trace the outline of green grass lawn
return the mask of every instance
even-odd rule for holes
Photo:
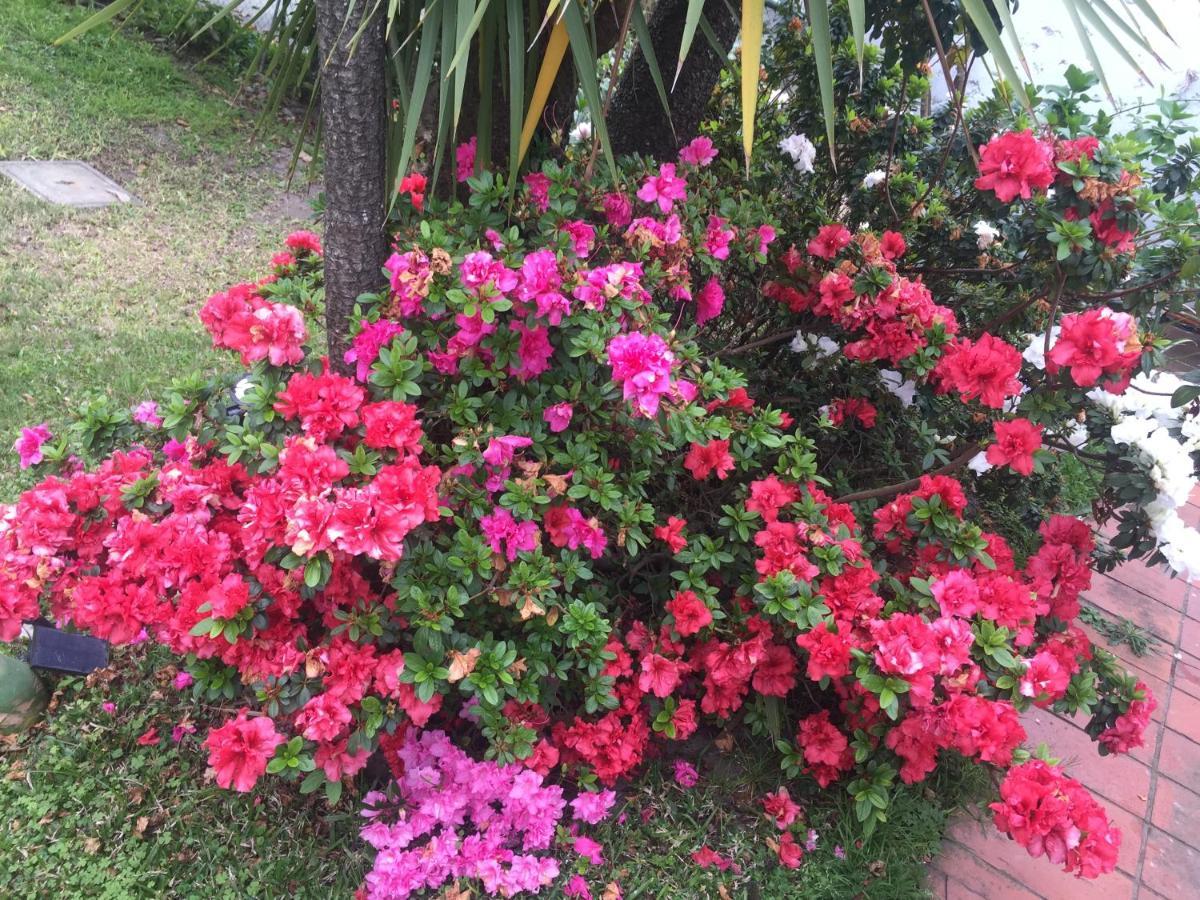
[[[136,33],[106,27],[60,48],[49,44],[92,12],[54,0],[0,0],[0,159],[80,158],[91,163],[140,198],[141,205],[79,211],[47,205],[0,177],[0,475],[0,501],[28,483],[7,451],[21,426],[48,420],[53,428],[84,398],[99,391],[122,403],[142,400],[175,376],[221,365],[194,313],[207,295],[232,282],[259,276],[287,231],[312,222],[304,184],[285,194],[292,135],[283,125],[256,130],[254,113],[233,101],[238,87],[232,73],[208,67],[202,74],[181,64]]]

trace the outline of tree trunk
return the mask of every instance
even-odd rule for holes
[[[317,0],[317,29],[319,53],[321,115],[325,161],[325,301],[329,361],[335,369],[346,371],[343,356],[347,347],[350,315],[358,295],[378,291],[386,284],[381,271],[387,248],[385,228],[386,200],[386,102],[384,5],[350,0]],[[352,48],[350,43],[362,27],[361,35]],[[362,20],[369,14],[370,18],[364,29]]]
[[[675,88],[671,91],[686,19],[688,0],[658,0],[648,24],[651,40],[668,94],[671,111],[671,121],[665,114],[647,63],[639,47],[635,51],[619,83],[607,121],[614,152],[618,154],[641,153],[663,160],[673,158],[681,147],[695,136],[727,55],[718,55],[702,32],[698,28]],[[726,0],[706,0],[703,13],[719,41],[727,50],[732,48],[739,31],[739,21]]]

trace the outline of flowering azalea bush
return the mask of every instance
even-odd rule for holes
[[[845,216],[795,210],[796,191],[765,198],[703,137],[661,167],[638,163],[587,180],[572,160],[525,176],[511,211],[504,181],[488,172],[465,180],[466,203],[439,201],[406,178],[384,293],[360,298],[349,352],[332,361],[311,350],[306,315],[319,305],[321,245],[313,234],[294,234],[264,279],[213,294],[199,315],[216,348],[237,355],[246,375],[181,388],[134,413],[90,403],[73,429],[74,447],[99,462],[89,468],[42,427],[17,440],[22,463],[56,468],[0,516],[0,638],[41,613],[118,644],[151,638],[185,658],[198,696],[223,697],[240,709],[203,741],[219,785],[245,792],[270,773],[337,797],[377,750],[394,768],[394,784],[370,797],[365,838],[380,851],[367,896],[396,897],[466,876],[493,892],[535,891],[559,878],[555,841],[597,860],[595,841],[564,831],[565,785],[575,784],[574,818],[592,824],[607,812],[613,788],[702,729],[739,727],[778,754],[785,779],[849,793],[865,833],[885,818],[896,782],[921,783],[951,753],[1008,771],[995,810],[997,828],[1067,870],[1091,877],[1113,869],[1121,838],[1100,806],[1052,762],[1030,757],[1019,713],[1033,707],[1083,713],[1102,754],[1138,747],[1155,699],[1074,623],[1098,550],[1089,524],[1059,513],[1018,534],[992,527],[980,498],[990,483],[1020,484],[1081,447],[1111,468],[1101,507],[1119,511],[1124,547],[1189,571],[1197,538],[1175,512],[1194,482],[1196,400],[1169,405],[1175,382],[1154,368],[1158,340],[1146,329],[1166,304],[1113,285],[1142,275],[1149,161],[1120,140],[1074,134],[1052,116],[1040,129],[1011,127],[982,146],[968,200],[1026,235],[1009,264],[988,244],[989,291],[938,294],[915,263],[943,252],[925,223],[872,230]],[[781,827],[780,863],[801,865],[784,787],[764,802]],[[1146,258],[1178,281],[1190,238],[1178,230]],[[1008,268],[1052,274],[1053,300],[1004,284]],[[799,140],[782,148],[789,179],[811,177],[812,155]],[[930,445],[921,466],[904,447]]]

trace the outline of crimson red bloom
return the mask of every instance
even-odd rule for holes
[[[820,622],[815,628],[796,637],[796,644],[808,653],[807,676],[811,681],[818,681],[826,677],[836,680],[848,675],[850,671],[851,645],[840,633],[830,631],[826,622]]]
[[[674,595],[666,605],[667,610],[675,619],[674,629],[681,636],[687,637],[695,634],[712,623],[713,619],[712,614],[706,603],[690,590],[685,590]]]
[[[782,830],[787,828],[794,822],[801,812],[800,806],[792,800],[787,787],[781,787],[777,790],[766,794],[761,801],[765,814],[774,821],[776,827]]]
[[[1064,775],[1058,767],[1036,759],[1010,769],[1000,789],[1001,801],[990,804],[997,828],[1024,846],[1032,857],[1044,856],[1078,877],[1094,878],[1115,869],[1121,838],[1120,831],[1111,825],[1104,810],[1080,783]]]
[[[832,259],[840,253],[851,241],[851,234],[841,223],[833,223],[821,227],[815,237],[808,242],[807,250],[810,255],[825,259]]]
[[[412,173],[401,179],[397,189],[400,194],[409,194],[414,208],[419,212],[423,211],[427,182],[426,176],[420,173]]]
[[[657,526],[654,530],[654,536],[667,544],[673,554],[677,554],[687,546],[687,541],[682,533],[687,524],[686,520],[675,516],[670,516],[665,525]]]
[[[1041,447],[1043,430],[1041,426],[1035,425],[1026,419],[1019,418],[1009,421],[999,421],[994,423],[995,443],[989,446],[986,453],[986,460],[994,466],[1007,465],[1020,475],[1028,476],[1032,473],[1034,465],[1034,453]]]
[[[366,431],[364,441],[367,446],[382,449],[387,448],[394,449],[403,454],[420,455],[422,430],[417,418],[417,408],[412,404],[389,401],[363,405],[361,412]]]
[[[1103,375],[1117,376],[1117,386],[1122,387],[1141,357],[1141,346],[1133,319],[1128,313],[1117,313],[1105,306],[1063,316],[1060,333],[1047,358],[1047,371],[1054,375],[1063,367],[1068,368],[1073,382],[1080,387],[1092,387]]]
[[[804,771],[815,779],[822,788],[827,787],[853,765],[853,755],[846,737],[830,720],[829,710],[822,710],[803,719],[798,724],[796,741],[807,764]]]
[[[1117,214],[1112,200],[1105,200],[1090,214],[1089,218],[1094,236],[1105,245],[1118,253],[1125,253],[1132,252],[1134,248],[1133,238],[1137,234],[1136,230],[1126,231],[1120,228],[1116,219]]]
[[[956,391],[964,402],[978,397],[983,405],[997,409],[1001,408],[1005,400],[1020,393],[1022,386],[1017,376],[1020,371],[1022,359],[1021,354],[1007,342],[985,332],[978,341],[962,338],[947,347],[933,374],[941,392]]]
[[[886,231],[881,235],[880,246],[880,250],[885,260],[893,261],[897,260],[903,256],[907,249],[906,241],[903,236],[899,233],[891,231]]]
[[[794,869],[799,867],[803,861],[804,850],[795,840],[792,832],[785,832],[780,839],[777,852],[779,860],[784,867]]]
[[[719,480],[724,480],[735,467],[735,463],[729,451],[730,441],[722,439],[715,439],[706,444],[692,443],[691,448],[685,459],[684,465],[697,480],[702,480],[715,473]]]
[[[265,773],[268,761],[285,738],[275,730],[272,719],[265,716],[247,718],[246,710],[241,710],[235,719],[210,732],[203,745],[209,751],[208,764],[215,770],[217,784],[224,788],[231,788],[239,792],[249,792],[260,776]]]
[[[1011,132],[995,137],[981,149],[979,167],[981,175],[973,182],[978,190],[992,190],[1001,202],[1010,204],[1018,195],[1023,199],[1030,199],[1034,190],[1044,190],[1052,184],[1056,171],[1054,167],[1052,146],[1035,138],[1030,129],[1020,132]]]

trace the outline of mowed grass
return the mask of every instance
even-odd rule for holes
[[[358,836],[358,811],[349,798],[333,811],[316,795],[302,796],[289,783],[270,778],[249,795],[220,789],[206,773],[206,752],[200,744],[210,727],[226,720],[228,711],[200,706],[170,683],[177,670],[166,650],[144,646],[114,650],[111,666],[85,677],[59,677],[48,717],[23,738],[0,747],[0,896],[16,898],[127,900],[281,898],[349,898],[362,880],[367,859]],[[156,730],[157,746],[137,743],[150,728]],[[175,742],[171,734],[176,725],[196,729]]]
[[[237,281],[260,277],[288,230],[312,225],[308,186],[300,175],[289,193],[286,172],[294,136],[283,124],[257,129],[255,113],[237,101],[235,74],[215,67],[198,71],[176,60],[136,33],[106,27],[58,48],[50,44],[92,12],[54,0],[0,0],[0,159],[84,159],[119,182],[142,202],[99,210],[73,210],[46,204],[0,176],[0,501],[30,482],[7,451],[22,426],[48,421],[53,429],[85,398],[100,392],[123,404],[146,399],[174,377],[232,364],[213,352],[195,313],[209,294]]]

